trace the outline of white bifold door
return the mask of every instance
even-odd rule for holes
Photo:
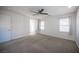
[[[4,15],[0,15],[0,43],[11,40],[11,23],[10,16],[3,14]]]

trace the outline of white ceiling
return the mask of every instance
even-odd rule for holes
[[[7,6],[3,7],[2,8],[4,9],[8,9],[12,10],[23,13],[29,14],[33,14],[34,13],[30,11],[35,11],[41,9],[45,9],[44,12],[46,12],[50,15],[54,16],[57,15],[61,15],[73,12],[75,12],[77,8],[78,7],[74,6],[70,8],[69,8],[66,6],[10,6],[6,7]],[[0,8],[0,9],[1,9],[1,8]]]
[[[70,8],[67,7],[69,6],[34,6],[36,7],[31,7],[30,9],[35,11],[36,10],[41,9],[45,9],[44,13],[45,12],[46,12],[50,15],[60,15],[69,13],[74,12],[75,12],[77,8],[78,7],[74,6]]]

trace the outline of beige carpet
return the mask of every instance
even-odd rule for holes
[[[9,41],[10,42],[2,43],[0,46],[0,52],[9,53],[69,53],[76,52],[74,53],[78,52],[79,52],[79,51],[74,41],[68,40],[63,39],[49,36],[40,34],[36,34],[38,35],[27,36],[29,37],[24,37],[17,39]]]

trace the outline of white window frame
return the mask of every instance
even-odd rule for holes
[[[69,33],[70,31],[70,21],[69,17],[64,17],[66,18],[60,18],[59,21],[59,31],[61,32],[65,32]],[[65,21],[69,22],[67,23],[65,23]],[[66,19],[67,19],[69,20],[65,20]],[[62,22],[63,22],[63,23],[62,24]]]

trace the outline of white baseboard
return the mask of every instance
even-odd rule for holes
[[[29,35],[25,34],[20,34],[20,35],[12,37],[12,39],[16,39],[27,36]]]

